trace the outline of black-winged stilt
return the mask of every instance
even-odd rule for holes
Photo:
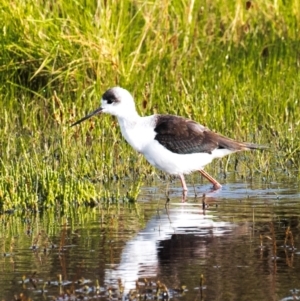
[[[192,172],[197,171],[209,181],[213,184],[213,190],[221,189],[221,184],[202,169],[213,160],[239,151],[255,149],[265,149],[265,146],[243,142],[239,142],[221,135],[210,130],[204,126],[192,120],[173,115],[162,114],[158,114],[142,117],[137,113],[133,97],[127,90],[120,87],[112,87],[103,94],[100,107],[80,120],[70,126],[74,126],[91,117],[97,114],[106,113],[116,116],[118,120],[121,130],[123,136],[130,145],[137,151],[143,154],[150,164],[167,173],[179,176],[183,190],[183,197],[182,201],[186,201],[187,193],[187,188],[184,175]]]

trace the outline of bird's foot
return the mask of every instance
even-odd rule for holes
[[[222,188],[222,185],[217,182],[213,184],[213,191],[216,191]]]

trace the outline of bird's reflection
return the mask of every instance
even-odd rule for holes
[[[168,245],[168,241],[179,235],[182,237],[188,236],[201,237],[202,241],[209,240],[215,237],[221,236],[232,231],[234,225],[228,222],[222,222],[214,221],[214,216],[208,212],[203,215],[202,204],[183,204],[179,207],[171,208],[167,206],[156,215],[147,223],[146,227],[139,232],[134,238],[127,242],[122,252],[120,263],[107,269],[105,273],[106,285],[117,284],[117,279],[121,279],[125,287],[125,292],[135,287],[135,283],[138,278],[145,277],[156,277],[160,269],[161,260],[160,256],[164,257],[166,253],[164,249]],[[194,245],[198,254],[205,252],[207,245],[204,243]],[[172,253],[168,252],[168,256],[172,258]]]

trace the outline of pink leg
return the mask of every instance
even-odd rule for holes
[[[206,172],[203,170],[199,170],[200,174],[213,184],[214,191],[215,190],[217,190],[221,188],[222,186],[219,182],[212,177]]]
[[[183,175],[179,175],[181,183],[183,190],[183,195],[182,202],[186,202],[187,196],[187,189],[188,191],[185,180]]]

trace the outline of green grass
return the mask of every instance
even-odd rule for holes
[[[30,208],[36,210],[60,205],[64,207],[73,204],[94,204],[100,201],[106,202],[135,199],[143,178],[154,170],[144,160],[135,154],[121,138],[116,120],[108,116],[97,118],[71,129],[70,124],[98,106],[101,95],[109,86],[120,85],[131,91],[135,96],[140,113],[144,115],[160,112],[167,112],[192,118],[212,129],[234,138],[270,145],[273,151],[248,155],[252,163],[244,166],[268,175],[273,167],[299,169],[300,145],[299,137],[300,53],[299,29],[300,15],[300,6],[297,0],[283,1],[248,1],[248,6],[242,1],[128,1],[61,1],[50,2],[38,1],[17,1],[13,3],[4,0],[1,9],[2,24],[0,34],[1,57],[0,70],[1,87],[0,146],[1,161],[0,170],[0,206],[3,211],[13,208]],[[132,179],[132,186],[124,187],[123,177]]]

